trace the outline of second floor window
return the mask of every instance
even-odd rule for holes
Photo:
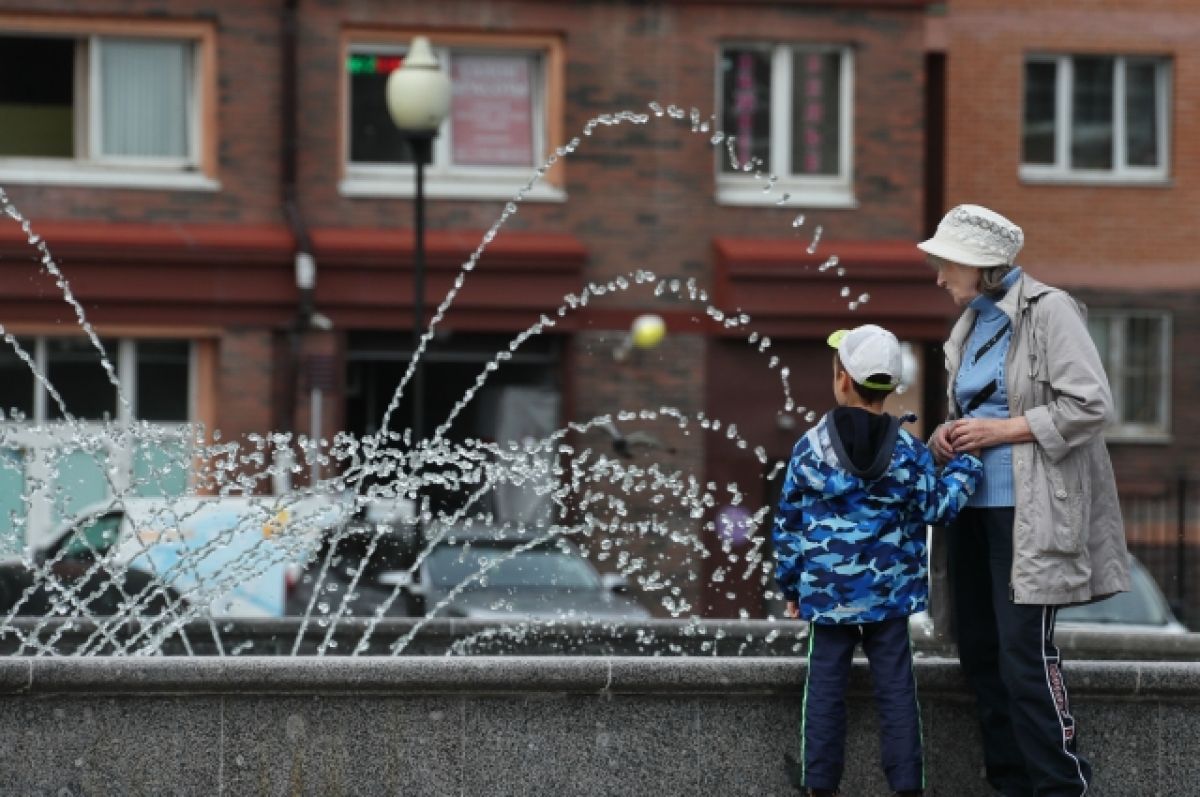
[[[50,159],[80,163],[176,169],[196,166],[199,159],[197,140],[197,93],[195,44],[190,40],[96,36],[62,36],[4,34],[0,36],[0,74],[21,77],[0,81],[0,159]]]
[[[475,37],[461,43],[435,43],[435,52],[452,85],[450,109],[433,143],[432,161],[426,169],[429,195],[488,198],[511,196],[547,159],[551,140],[562,133],[555,119],[562,101],[552,96],[552,77],[559,68],[556,42],[547,38],[545,42],[497,39],[495,43]],[[406,44],[355,44],[348,46],[345,65],[348,114],[345,120],[345,193],[398,194],[411,190],[412,156],[404,136],[396,128],[387,110],[385,89],[390,72],[402,65]],[[538,186],[542,192],[555,190],[555,174]]]
[[[1171,341],[1170,317],[1165,313],[1146,311],[1120,311],[1094,310],[1089,314],[1088,327],[1096,344],[1111,385],[1116,417],[1108,433],[1111,438],[1145,439],[1164,438],[1169,432],[1171,382],[1169,364]]]
[[[773,203],[784,192],[812,205],[845,206],[853,203],[851,184],[852,121],[852,61],[848,49],[832,46],[739,44],[723,47],[718,64],[719,128],[728,136],[718,155],[718,199],[731,204]],[[773,193],[763,194],[763,179],[771,174],[778,178]],[[765,176],[757,179],[752,175],[756,168]]]
[[[1170,61],[1162,58],[1093,55],[1081,56],[1030,56],[1025,63],[1024,103],[1021,176],[1034,179],[1089,179],[1141,181],[1166,179],[1168,172],[1168,153]]]

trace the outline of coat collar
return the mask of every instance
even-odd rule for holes
[[[1022,314],[1033,302],[1055,289],[1033,278],[1026,272],[1022,271],[1020,278],[1012,285],[1001,299],[996,302],[996,307],[1006,315],[1015,325]],[[957,321],[944,347],[947,355],[956,363],[963,344],[973,325],[978,312],[968,306]]]

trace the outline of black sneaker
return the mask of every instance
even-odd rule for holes
[[[789,781],[793,787],[799,790],[804,797],[837,797],[841,792],[834,790],[808,788],[803,783],[803,769],[800,763],[791,753],[785,752],[783,756],[786,770]]]

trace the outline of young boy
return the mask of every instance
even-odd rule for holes
[[[843,770],[846,723],[844,695],[854,648],[861,641],[870,664],[880,724],[883,766],[890,786],[900,797],[920,795],[925,787],[920,722],[908,629],[908,616],[925,608],[927,596],[926,525],[948,523],[966,503],[982,471],[982,462],[972,454],[957,454],[939,475],[929,450],[900,425],[914,417],[895,418],[883,412],[884,399],[899,385],[902,368],[900,345],[893,334],[878,326],[866,325],[833,333],[827,341],[834,348],[833,389],[838,407],[823,417],[794,447],[781,497],[773,535],[777,559],[776,578],[788,602],[788,615],[810,621],[807,674],[802,712],[800,760],[788,760],[794,785],[813,797],[836,795]]]

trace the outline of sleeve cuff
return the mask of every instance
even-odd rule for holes
[[[1054,425],[1048,408],[1044,406],[1039,406],[1031,409],[1025,413],[1025,417],[1035,438],[1049,457],[1052,462],[1057,462],[1064,458],[1070,451],[1070,447]]]

